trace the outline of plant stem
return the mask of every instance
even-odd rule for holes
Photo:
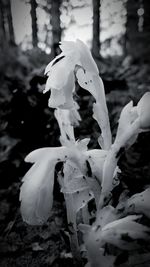
[[[64,195],[65,199],[67,214],[67,218],[69,231],[70,243],[71,249],[74,259],[76,266],[82,267],[82,261],[80,253],[79,245],[78,240],[77,229],[76,218],[76,214],[74,208],[74,199],[72,194],[65,193]]]

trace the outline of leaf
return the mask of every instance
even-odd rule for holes
[[[68,181],[67,186],[67,187],[62,188],[62,192],[65,193],[73,194],[74,193],[78,193],[78,195],[80,191],[87,190],[89,189],[89,187],[87,183],[83,178],[83,175],[79,176],[81,177],[77,177],[73,179],[70,181]]]
[[[70,111],[69,116],[71,124],[71,125],[75,127],[75,126],[79,126],[79,122],[81,121],[81,117],[78,111],[79,108],[76,102],[74,100],[74,106]]]
[[[68,157],[68,151],[66,147],[43,147],[45,148],[40,148],[33,151],[26,156],[25,160],[26,162],[35,163],[37,161],[42,161],[44,159],[48,159],[50,161],[55,159],[57,161],[63,160]]]
[[[94,198],[94,196],[89,187],[87,182],[85,178],[81,172],[71,161],[67,161],[64,165],[63,174],[64,172],[64,185],[62,189],[63,193],[65,194],[65,198],[69,199],[70,195],[73,200],[73,205],[74,213],[76,214],[78,210],[85,206],[90,199]]]
[[[149,188],[144,191],[140,193],[134,195],[130,198],[128,200],[126,203],[126,210],[129,212],[131,212],[143,214],[150,219],[150,204],[149,206],[150,200],[150,188]]]
[[[111,206],[110,205],[105,207],[104,208],[99,211],[98,211],[95,223],[92,225],[96,227],[100,226],[100,228],[102,228],[107,224],[111,222],[112,222],[117,219],[117,214],[116,216],[115,209]]]
[[[137,116],[136,110],[132,108],[134,107],[132,102],[129,102],[123,109],[120,116],[119,124],[116,138],[114,143],[109,151],[104,164],[103,172],[102,187],[102,191],[100,199],[100,207],[102,207],[106,204],[107,204],[111,197],[112,193],[112,189],[119,184],[118,176],[114,176],[118,161],[120,157],[125,150],[125,148],[129,147],[136,139],[139,133],[139,119]]]
[[[145,129],[150,128],[150,92],[146,92],[140,100],[137,105],[137,110],[140,120],[140,125],[142,129]]]
[[[54,113],[59,125],[60,130],[61,134],[60,141],[61,139],[61,144],[64,145],[68,146],[70,143],[75,144],[75,139],[73,126],[71,125],[70,118],[70,112],[72,111],[68,110],[62,110],[57,108]]]
[[[150,240],[150,232],[149,228],[134,221],[140,218],[140,216],[134,215],[130,216],[128,216],[124,218],[120,219],[110,222],[104,226],[98,225],[96,223],[89,229],[88,230],[84,236],[85,241],[87,248],[89,251],[89,253],[96,253],[95,256],[102,247],[105,247],[106,244],[110,244],[115,246],[121,249],[129,251],[134,249],[140,247],[140,243],[138,244],[138,240],[142,241],[141,240],[149,242]],[[106,217],[106,221],[110,220],[114,218],[110,216]],[[97,253],[96,252],[97,249]]]
[[[111,144],[111,134],[109,121],[108,112],[106,104],[104,89],[103,83],[101,79],[98,75],[93,74],[87,71],[82,69],[83,68],[78,68],[76,75],[78,82],[80,86],[88,91],[92,94],[96,101],[97,102],[93,104],[93,118],[97,121],[102,133],[102,138],[101,136],[102,142],[101,141],[102,149],[109,149]]]
[[[39,225],[47,221],[48,217],[49,217],[52,206],[53,200],[53,196],[54,174],[54,170],[56,162],[49,162],[49,160],[45,161],[44,159],[44,161],[35,163],[27,173],[23,179],[23,183],[21,187],[20,193],[21,209],[21,213],[24,221],[31,225]]]
[[[109,267],[113,267],[115,265],[113,265],[115,258],[114,256],[106,255],[105,254],[105,249],[98,246],[98,242],[97,241],[98,237],[96,232],[92,231],[90,226],[89,225],[81,224],[79,226],[79,230],[82,231],[85,244],[87,251],[88,261],[89,259],[90,265],[92,267],[105,267],[105,266]]]
[[[83,173],[85,172],[85,168],[86,168],[85,164],[86,160],[86,156],[79,151],[76,147],[76,146],[71,145],[73,146],[67,147],[64,146],[60,147],[48,147],[37,149],[28,154],[26,158],[25,159],[26,162],[30,162],[33,163],[37,161],[41,161],[45,159],[49,160],[50,161],[55,160],[56,162],[65,161],[68,159],[73,161]]]
[[[93,117],[97,122],[101,130],[101,134],[100,145],[102,149],[109,150],[111,146],[112,142],[112,139],[110,125],[108,113],[105,96],[105,92],[103,83],[102,79],[98,76],[93,76],[93,78],[96,90],[96,97],[94,96],[96,100],[96,103],[94,103],[93,108]]]
[[[74,150],[63,147],[58,148],[46,148],[38,149],[32,152],[24,159],[28,162],[35,163],[27,173],[23,179],[23,182],[20,193],[21,209],[22,216],[24,220],[28,223],[33,225],[36,224],[41,224],[47,220],[49,216],[52,205],[53,197],[54,175],[55,166],[57,162],[62,161],[69,159],[74,162],[74,164],[80,169],[80,173],[84,168],[84,164],[85,160],[83,155],[74,147]],[[83,194],[83,200],[87,197],[87,193]]]
[[[63,170],[64,176],[62,189],[61,189],[63,193],[67,193],[72,194],[84,190],[88,188],[88,185],[85,178],[81,172],[73,162],[68,160],[68,161],[64,163]]]
[[[92,149],[94,150],[89,150],[84,153],[86,154],[88,158],[87,158],[90,164],[90,168],[91,166],[93,176],[96,176],[101,184],[102,180],[103,166],[106,159],[107,153],[109,153],[105,150],[97,149]]]
[[[88,149],[88,147],[87,147],[90,141],[90,138],[85,138],[81,140],[76,141],[78,142],[76,144],[78,148],[78,149],[84,152],[86,152]]]
[[[81,209],[93,198],[94,198],[94,196],[90,189],[89,188],[85,188],[85,189],[78,191],[72,194],[74,206],[74,210],[76,213]],[[68,194],[67,192],[65,195],[65,199]]]
[[[118,160],[116,156],[116,154],[113,150],[113,147],[108,153],[106,159],[104,163],[103,169],[102,184],[102,189],[100,199],[100,207],[102,207],[108,203],[112,195],[112,193],[111,193],[114,187],[116,187],[119,183],[118,177],[115,175],[116,173],[117,164]]]
[[[132,114],[133,106],[133,101],[130,101],[122,110],[119,120],[118,130],[117,131],[115,142],[117,142],[122,136],[126,132],[127,128],[131,126],[132,122],[137,118],[137,111],[136,114],[133,118]]]
[[[132,215],[109,223],[102,228],[101,233],[99,233],[100,243],[103,244],[108,243],[116,246],[124,250],[131,250],[136,248],[140,246],[141,245],[137,243],[137,239],[146,241],[145,240],[149,241],[150,239],[150,232],[149,228],[134,221],[141,217],[136,215]]]

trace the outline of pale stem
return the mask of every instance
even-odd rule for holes
[[[111,195],[111,190],[112,192],[114,181],[115,183],[114,173],[117,166],[118,161],[121,155],[120,151],[121,149],[125,149],[125,147],[128,141],[132,136],[136,135],[139,131],[140,126],[139,119],[136,119],[136,120],[127,130],[122,136],[118,142],[118,140],[112,145],[110,150],[109,151],[108,155],[104,164],[103,174],[102,185],[102,189],[100,197],[99,208],[100,209],[107,204],[112,194]]]
[[[104,145],[103,149],[107,149],[106,150],[110,149],[112,142],[112,138],[110,126],[108,111],[106,101],[104,87],[102,80],[100,77],[95,76],[94,79],[95,86],[96,90],[96,92],[95,96],[94,96],[96,100],[97,112],[95,119],[96,119],[102,132],[102,136],[104,144]]]
[[[69,230],[70,243],[71,249],[74,259],[76,263],[76,266],[82,266],[82,261],[80,253],[79,245],[78,240],[77,229],[76,216],[76,212],[74,208],[75,204],[74,203],[74,199],[72,194],[69,194],[65,193],[64,195],[65,199],[67,215],[67,218]]]

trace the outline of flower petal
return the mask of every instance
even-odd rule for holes
[[[66,56],[73,55],[74,55],[74,56],[76,59],[77,60],[79,59],[79,55],[80,56],[78,51],[76,42],[70,41],[62,41],[60,45],[60,48],[62,51]]]
[[[59,91],[55,89],[51,89],[51,94],[48,102],[48,106],[52,108],[56,108],[60,106],[63,106],[65,103],[65,97],[64,92],[63,90],[59,90]]]
[[[53,66],[52,67],[47,80],[44,92],[46,92],[52,88],[57,90],[61,90],[67,84],[68,78],[70,74],[74,69],[74,62],[70,60],[70,58],[65,57],[58,62],[58,63]]]
[[[81,40],[77,39],[76,43],[77,45],[78,51],[79,49],[80,56],[81,66],[87,71],[92,73],[99,74],[99,71],[97,66],[93,58],[89,49],[88,48]]]
[[[76,72],[76,76],[79,84],[80,86],[88,91],[94,96],[96,97],[95,87],[94,84],[93,79],[93,75],[89,72],[86,71],[82,68],[78,68]]]
[[[60,54],[53,59],[47,66],[45,70],[44,75],[48,74],[46,75],[48,75],[49,71],[50,72],[53,65],[57,63],[55,62],[59,59],[63,58],[64,56],[64,54],[62,53]]]

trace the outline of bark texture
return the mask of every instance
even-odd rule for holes
[[[0,48],[2,48],[2,50],[5,44],[6,34],[5,30],[4,17],[4,9],[2,1],[0,1]]]
[[[100,53],[100,0],[93,0],[93,30],[92,47],[92,52],[95,57],[98,57]]]
[[[61,0],[56,0],[58,1],[52,0],[51,1],[51,18],[52,34],[52,52],[51,52],[53,57],[55,57],[59,52],[59,43],[61,40],[61,31],[60,14]]]
[[[6,13],[7,20],[8,30],[8,37],[10,44],[14,45],[15,43],[15,38],[13,24],[12,14],[11,7],[11,2],[10,0],[6,0],[5,5],[6,11],[5,9]]]
[[[37,47],[38,45],[38,32],[37,17],[36,11],[37,5],[36,0],[30,0],[31,8],[31,12],[29,13],[31,13],[32,29],[32,41],[33,47]]]

